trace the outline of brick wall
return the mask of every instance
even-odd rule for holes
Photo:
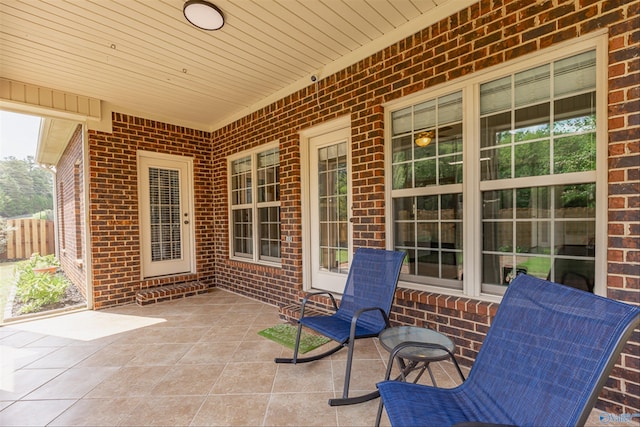
[[[85,211],[83,190],[84,186],[83,161],[83,139],[82,126],[78,125],[70,141],[62,155],[60,162],[56,165],[57,201],[58,230],[59,242],[59,260],[66,275],[86,297],[86,278],[84,260],[84,244],[85,234],[84,219]]]
[[[221,196],[212,203],[216,218],[213,244],[216,266],[215,285],[273,304],[284,305],[298,300],[302,284],[302,247],[299,131],[344,115],[351,117],[354,221],[354,246],[383,247],[385,239],[384,196],[384,121],[382,104],[604,28],[609,30],[609,220],[608,291],[610,297],[635,303],[640,301],[639,194],[638,97],[638,1],[584,0],[486,0],[459,12],[335,74],[324,78],[317,85],[312,85],[220,129],[213,133],[213,191]],[[292,242],[282,241],[282,270],[228,260],[228,230],[226,188],[226,157],[233,153],[274,141],[280,141],[282,234],[293,237]],[[496,305],[463,298],[399,289],[393,312],[394,322],[428,326],[454,336],[462,360],[469,365],[475,357],[496,310]],[[640,408],[639,366],[640,338],[636,332],[601,396],[599,408],[620,412],[638,412]]]
[[[197,280],[211,284],[215,259],[207,243],[213,240],[213,213],[214,194],[211,190],[211,183],[214,178],[211,174],[211,141],[209,133],[115,113],[113,113],[113,133],[89,131],[90,181],[90,226],[92,237],[91,250],[93,261],[93,284],[94,306],[98,309],[110,306],[135,302],[136,291],[151,287]],[[190,274],[150,280],[141,280],[141,267],[139,233],[137,170],[137,149],[194,158],[194,219],[196,264],[198,274]]]

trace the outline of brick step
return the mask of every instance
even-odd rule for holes
[[[284,320],[290,323],[296,323],[300,317],[301,307],[301,303],[294,303],[280,307],[279,312],[279,317]],[[332,314],[334,312],[315,306],[311,306],[307,305],[305,309],[305,316],[324,315]]]
[[[160,302],[183,298],[208,292],[208,286],[196,281],[191,282],[174,284],[140,290],[136,294],[136,303],[141,306],[147,305]]]

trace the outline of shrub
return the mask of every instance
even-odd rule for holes
[[[36,253],[28,260],[18,263],[16,269],[18,276],[16,287],[16,295],[20,301],[24,304],[21,309],[21,313],[28,313],[36,311],[46,305],[58,302],[63,298],[69,285],[69,281],[61,274],[36,273],[34,269],[51,266],[59,267],[59,263],[54,255],[42,256]]]

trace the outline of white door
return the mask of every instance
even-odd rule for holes
[[[139,175],[140,235],[141,243],[142,275],[145,278],[193,272],[193,261],[192,246],[193,226],[191,193],[192,185],[192,159],[188,158],[140,151],[138,155]]]
[[[350,128],[345,128],[309,138],[309,172],[310,251],[311,287],[339,293],[343,292],[352,254],[351,243],[351,214]]]

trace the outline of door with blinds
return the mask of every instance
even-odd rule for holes
[[[194,268],[192,248],[193,248],[192,187],[192,158],[139,151],[138,156],[139,180],[140,232],[141,246],[142,278],[147,278],[193,272]]]

